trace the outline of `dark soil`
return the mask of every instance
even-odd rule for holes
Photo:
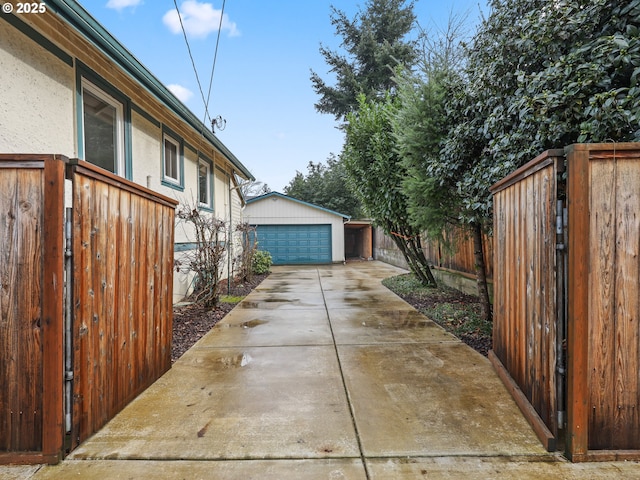
[[[235,307],[236,303],[220,302],[214,309],[208,309],[196,303],[180,306],[174,306],[173,315],[173,327],[172,362],[176,361],[230,311]],[[234,280],[228,295],[235,297],[243,297],[247,295],[265,279],[268,274],[254,276],[251,282],[240,283]],[[223,289],[223,294],[227,295],[226,284]]]
[[[419,311],[427,316],[451,333],[455,335],[462,341],[483,355],[487,356],[492,347],[492,336],[478,328],[467,332],[460,332],[460,326],[442,319],[432,313],[439,306],[445,303],[453,305],[457,309],[467,309],[475,311],[479,317],[480,313],[480,302],[478,297],[466,294],[457,290],[449,288],[445,288],[427,296],[395,292],[403,299]]]

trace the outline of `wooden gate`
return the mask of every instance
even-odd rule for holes
[[[63,315],[63,215],[65,158],[58,156],[34,155],[0,155],[0,386],[0,463],[55,463],[61,453],[64,439],[62,390],[63,384],[62,359]]]
[[[558,404],[558,380],[556,375],[558,343],[557,286],[558,263],[556,237],[556,215],[558,197],[557,180],[563,169],[564,150],[552,150],[544,153],[492,187],[494,198],[494,315],[493,348],[490,358],[549,452],[555,450],[558,433]]]
[[[568,357],[568,398],[567,453],[574,460],[640,459],[640,143],[574,145],[567,149],[569,226]]]
[[[56,463],[67,448],[73,449],[100,428],[136,396],[169,369],[172,335],[172,280],[175,201],[81,161],[55,156],[0,155],[0,358],[0,463]],[[72,182],[71,259],[72,267],[65,272],[65,243],[64,232],[65,176]],[[66,291],[68,298],[69,329],[65,332],[64,308]],[[65,385],[70,387],[65,397]]]
[[[489,356],[500,375],[547,448],[553,450],[563,428],[566,455],[574,461],[640,459],[640,144],[634,143],[573,145],[563,150],[548,151],[492,187],[494,195],[494,326],[493,349]],[[565,200],[565,208],[556,209],[557,202]],[[565,232],[563,218],[569,219]]]
[[[74,387],[72,449],[100,428],[134,398],[171,367],[174,209],[177,202],[116,176],[85,162],[71,161],[69,176],[73,184],[73,291]]]

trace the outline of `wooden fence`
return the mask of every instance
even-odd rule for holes
[[[427,259],[435,269],[453,273],[474,280],[475,286],[476,273],[473,240],[471,235],[461,229],[445,232],[446,242],[430,239],[425,236],[422,237],[423,250]],[[375,258],[402,268],[408,268],[407,264],[392,238],[384,233],[381,228],[375,228],[373,240]],[[483,251],[488,282],[492,282],[493,276],[493,244],[492,237],[488,235],[483,235]]]
[[[528,415],[533,426],[548,450],[555,451],[558,434],[556,359],[558,320],[556,313],[557,295],[556,215],[558,195],[557,179],[564,166],[564,150],[552,150],[544,153],[494,186],[494,306],[493,350],[490,357],[508,386],[522,408],[526,410],[529,402],[537,414]]]
[[[495,295],[493,352],[489,355],[499,373],[545,444],[551,450],[564,427],[565,452],[572,461],[640,459],[640,143],[572,145],[563,151],[547,152],[494,186],[494,277]],[[564,206],[555,211],[558,201],[564,201]]]
[[[461,229],[452,229],[444,233],[444,241],[425,239],[423,247],[427,259],[437,268],[462,274],[469,277],[476,278],[475,260],[473,239],[471,233],[465,231]],[[491,280],[493,277],[493,244],[492,237],[487,235],[483,235],[483,253],[485,261],[487,279]]]
[[[0,380],[6,388],[0,389],[0,463],[54,463],[62,456],[66,437],[71,450],[99,429],[131,400],[169,368],[172,334],[172,284],[174,209],[176,202],[84,162],[53,156],[0,155],[0,241],[3,246],[0,264]],[[65,168],[67,178],[72,180],[71,257],[73,268],[64,273],[64,200]],[[65,334],[64,291],[69,293],[68,328]],[[65,398],[65,378],[72,382],[69,396]],[[69,433],[65,427],[65,410],[70,416]]]

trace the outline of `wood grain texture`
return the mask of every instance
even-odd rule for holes
[[[0,445],[4,451],[42,451],[42,343],[41,333],[42,311],[41,299],[42,289],[43,258],[41,233],[43,228],[43,169],[38,169],[3,170],[0,203],[0,241],[3,245],[0,266],[1,289],[0,298],[0,324],[2,333],[0,349],[0,373],[3,387],[0,391],[0,404],[2,408],[0,423]]]
[[[63,437],[62,420],[62,307],[63,273],[62,209],[65,158],[51,155],[5,155],[0,155],[0,274],[0,386],[0,462],[42,463],[55,462],[61,453]]]
[[[569,248],[568,337],[568,406],[567,455],[575,461],[600,460],[613,458],[640,459],[640,443],[638,411],[640,404],[639,370],[640,366],[640,333],[638,325],[640,310],[638,298],[640,267],[638,255],[640,251],[640,147],[636,144],[589,144],[568,147]]]
[[[443,241],[428,238],[423,235],[423,248],[426,257],[430,263],[437,267],[471,275],[475,278],[475,264],[473,240],[472,235],[462,229],[451,228],[447,231],[443,232]],[[493,280],[493,240],[491,236],[485,234],[483,237],[483,251],[487,273],[487,278]]]
[[[501,182],[494,192],[494,324],[493,349],[496,359],[545,425],[539,432],[545,432],[541,440],[547,445],[555,445],[555,441],[549,442],[548,431],[554,437],[558,435],[556,408],[555,344],[556,340],[556,265],[555,232],[556,179],[558,162],[564,160],[548,153],[539,157],[520,170],[508,182]]]
[[[42,452],[48,463],[55,463],[63,456],[64,438],[64,407],[63,394],[64,376],[63,372],[64,354],[64,250],[65,246],[64,231],[64,191],[66,158],[55,156],[44,161],[44,212],[46,212],[43,233],[44,258],[43,273],[43,294],[42,298],[43,318],[42,322],[43,334],[43,384],[42,393],[44,401],[43,410],[43,439]]]
[[[80,168],[73,173],[74,196],[74,259],[75,351],[76,371],[74,385],[74,441],[77,445],[100,428],[170,367],[170,358],[172,319],[171,289],[173,269],[167,264],[173,257],[174,207],[163,198],[153,199],[146,188],[137,193],[131,184],[123,188],[107,176],[102,180],[96,171]]]

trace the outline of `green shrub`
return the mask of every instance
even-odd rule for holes
[[[264,274],[269,272],[272,264],[272,259],[271,254],[267,251],[259,250],[255,252],[253,259],[253,273],[259,275]]]

